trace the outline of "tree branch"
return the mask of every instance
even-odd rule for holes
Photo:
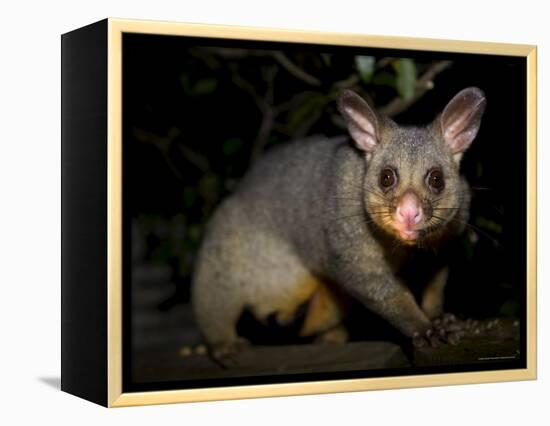
[[[168,135],[163,137],[151,132],[138,128],[133,128],[133,134],[135,138],[141,142],[153,144],[161,153],[168,166],[178,179],[183,180],[183,178],[178,168],[171,159],[169,153],[171,148],[175,144],[186,161],[193,165],[203,172],[206,172],[210,170],[210,165],[208,159],[201,154],[194,151],[190,148],[180,143],[175,143],[176,139],[180,136],[181,132],[178,128],[173,127],[168,131]]]
[[[273,126],[275,117],[275,113],[273,105],[274,99],[274,80],[278,70],[275,66],[270,66],[265,71],[264,77],[268,86],[265,94],[261,102],[261,106],[260,108],[263,114],[262,121],[258,130],[258,132],[252,148],[250,159],[252,163],[257,160],[263,151],[269,139]]]
[[[316,86],[321,86],[321,81],[317,78],[308,73],[293,63],[284,53],[280,52],[273,52],[273,57],[290,73],[297,78],[311,85]]]
[[[417,81],[415,91],[413,96],[411,99],[407,100],[397,97],[384,106],[380,108],[381,112],[391,117],[395,116],[409,108],[413,104],[417,102],[428,90],[432,89],[434,85],[433,80],[436,76],[448,68],[452,65],[452,61],[439,61],[432,64],[428,69]]]

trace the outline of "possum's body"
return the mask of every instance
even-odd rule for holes
[[[246,307],[261,321],[274,314],[281,325],[291,322],[298,307],[314,297],[300,333],[305,336],[329,330],[339,324],[341,317],[340,309],[323,280],[329,276],[329,255],[319,240],[323,240],[330,219],[331,199],[326,197],[330,191],[327,176],[336,172],[338,156],[357,157],[358,166],[362,161],[345,138],[328,139],[316,137],[275,149],[253,167],[234,194],[223,202],[210,221],[197,263],[193,286],[192,301],[197,321],[207,340],[213,344],[236,340],[236,322]],[[299,158],[309,158],[308,162],[298,161]]]
[[[192,302],[197,322],[214,355],[222,357],[240,344],[235,325],[245,308],[262,322],[273,315],[282,326],[291,322],[298,308],[307,302],[307,312],[299,334],[305,336],[334,332],[342,321],[345,309],[337,295],[340,290],[358,301],[420,344],[435,337],[455,342],[458,336],[447,322],[431,321],[442,313],[444,287],[447,276],[447,260],[444,254],[448,241],[461,232],[468,217],[470,193],[466,182],[459,172],[460,159],[476,134],[485,105],[484,95],[479,89],[469,88],[457,94],[431,125],[422,127],[403,127],[376,113],[357,95],[348,91],[339,98],[339,108],[346,121],[355,146],[346,138],[313,137],[275,148],[251,168],[233,194],[223,202],[211,218],[196,262],[192,292]]]

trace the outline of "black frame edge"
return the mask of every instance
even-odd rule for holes
[[[61,256],[61,390],[104,406],[108,406],[107,333],[107,90],[108,19],[96,23],[65,34],[61,36],[61,165],[61,239],[62,243]]]

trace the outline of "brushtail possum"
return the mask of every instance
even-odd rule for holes
[[[402,126],[378,112],[356,93],[347,89],[338,96],[337,105],[351,137],[313,137],[278,147],[267,153],[243,178],[237,190],[221,204],[209,222],[196,263],[192,286],[192,303],[196,320],[214,356],[221,359],[234,353],[246,341],[236,332],[236,323],[245,308],[261,321],[272,315],[283,326],[293,319],[298,307],[307,302],[307,312],[299,334],[305,336],[346,336],[341,327],[345,309],[332,289],[336,287],[388,322],[419,346],[441,341],[456,343],[460,336],[452,316],[443,314],[443,296],[447,273],[445,250],[451,240],[462,232],[468,219],[470,190],[459,170],[461,158],[476,136],[486,104],[485,94],[473,86],[460,91],[428,126]],[[420,287],[416,297],[412,289]]]

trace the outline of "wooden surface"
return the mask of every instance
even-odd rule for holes
[[[234,365],[228,368],[223,368],[209,357],[202,344],[194,347],[186,346],[177,348],[164,345],[137,353],[134,365],[134,379],[140,383],[211,378],[217,378],[322,372],[375,370],[382,369],[436,366],[454,366],[513,361],[519,356],[519,336],[517,322],[510,320],[500,320],[489,328],[494,321],[480,322],[479,333],[472,332],[457,345],[442,344],[437,347],[430,347],[419,349],[403,348],[394,343],[381,341],[350,342],[345,344],[309,344],[270,346],[252,346],[244,349],[236,355]]]
[[[168,284],[170,280],[170,270],[165,266],[148,267],[134,268],[133,317],[133,378],[136,383],[143,383],[215,378],[344,371],[356,371],[435,366],[454,366],[514,361],[519,355],[519,322],[512,319],[485,320],[475,325],[457,346],[443,344],[435,348],[413,349],[406,339],[398,344],[390,341],[356,341],[343,344],[297,344],[273,346],[251,346],[241,351],[235,358],[234,367],[223,368],[209,357],[203,344],[188,304],[178,304],[165,311],[159,311],[159,307],[170,295],[173,290]],[[139,253],[139,247],[135,247],[134,253]]]
[[[365,370],[408,366],[408,361],[398,345],[387,342],[355,342],[342,345],[322,345],[314,344],[275,346],[253,346],[242,351],[235,357],[235,364],[229,368],[224,368],[212,361],[208,354],[194,354],[183,356],[177,352],[168,350],[151,353],[146,357],[141,357],[141,361],[134,365],[135,379],[140,382],[170,381],[175,380],[234,377],[322,372]]]

